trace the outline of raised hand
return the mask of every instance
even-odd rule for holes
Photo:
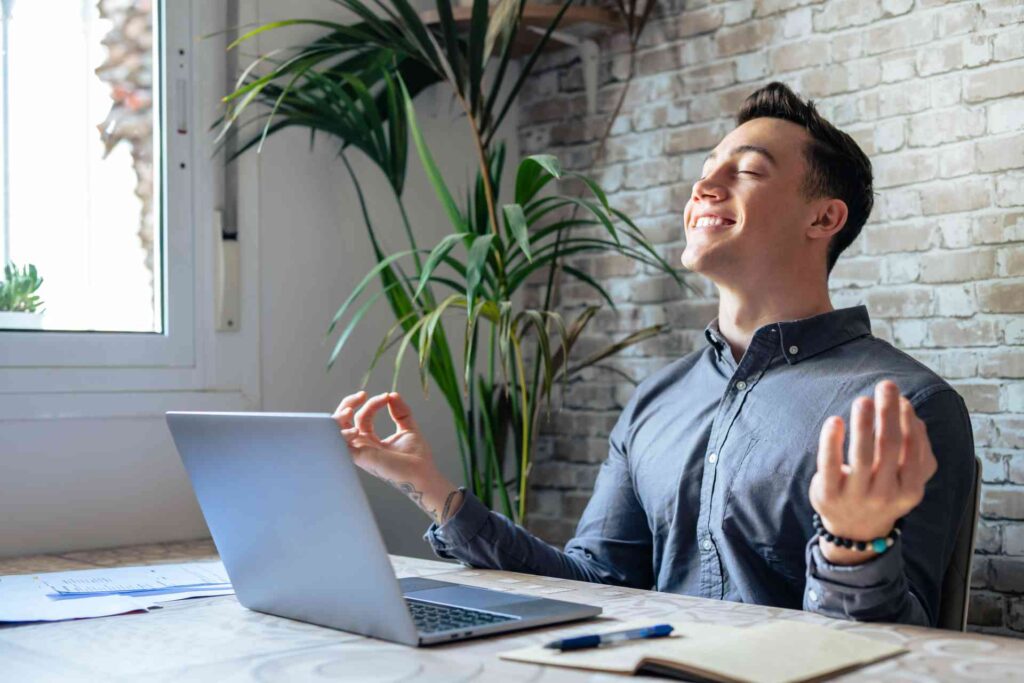
[[[843,463],[844,423],[841,417],[833,416],[826,420],[820,434],[817,471],[812,480],[809,493],[811,504],[821,517],[826,530],[837,536],[866,541],[887,535],[897,520],[915,508],[923,498],[925,485],[936,471],[937,465],[923,421],[918,418],[910,402],[900,395],[897,385],[888,379],[876,384],[874,399],[859,396],[852,404],[849,464]],[[875,552],[841,548],[822,540],[819,544],[825,559],[835,564],[856,564],[872,558]]]
[[[372,475],[387,482],[404,493],[437,522],[442,524],[457,510],[462,499],[457,487],[446,479],[437,468],[430,448],[416,422],[408,405],[398,393],[383,393],[368,398],[367,392],[361,391],[343,398],[333,415],[339,425],[355,464]],[[376,434],[373,422],[375,414],[386,405],[396,428],[394,433],[382,439]]]

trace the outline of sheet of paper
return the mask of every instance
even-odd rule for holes
[[[39,574],[39,578],[51,588],[51,592],[66,596],[132,593],[137,594],[144,591],[165,591],[177,589],[225,588],[231,586],[222,562],[197,562],[191,563],[69,571]]]
[[[197,562],[180,564],[67,571],[26,575],[0,576],[0,622],[52,621],[113,615],[142,610],[166,602],[196,597],[206,597],[234,594],[221,562]]]
[[[47,595],[52,589],[33,575],[19,575],[17,576],[0,576],[0,622],[56,621],[61,620],[112,615],[141,610],[145,611],[147,607],[146,603],[135,598],[122,596],[108,596],[84,598],[79,600],[51,600]]]
[[[213,597],[227,595],[233,595],[235,591],[231,588],[226,589],[200,590],[168,593],[135,598],[148,605],[153,606],[161,603],[193,598],[206,597]]]

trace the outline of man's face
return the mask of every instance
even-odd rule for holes
[[[773,118],[755,118],[734,129],[712,151],[704,164],[702,178],[695,183],[684,211],[686,246],[681,259],[684,267],[707,276],[717,283],[751,287],[785,268],[807,267],[810,258],[824,260],[819,247],[812,248],[804,233],[814,220],[817,203],[805,200],[799,191],[807,169],[803,151],[810,137],[803,128],[789,121]]]

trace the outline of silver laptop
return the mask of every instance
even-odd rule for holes
[[[241,604],[253,610],[410,645],[427,645],[592,617],[601,613],[598,607],[472,587],[424,578],[397,579],[338,425],[329,414],[231,413],[168,412],[166,419],[214,541]]]

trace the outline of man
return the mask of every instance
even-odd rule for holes
[[[682,265],[711,279],[720,291],[719,316],[706,327],[707,346],[676,360],[644,380],[629,400],[610,435],[610,448],[574,537],[562,552],[540,541],[441,476],[408,407],[397,393],[344,398],[335,415],[357,464],[405,491],[434,521],[425,535],[439,555],[475,565],[813,611],[835,617],[936,625],[941,585],[974,476],[973,435],[964,401],[945,381],[904,353],[872,335],[865,306],[833,310],[826,281],[838,256],[858,235],[873,205],[871,164],[859,147],[781,83],[771,83],[751,95],[738,115],[737,126],[711,151],[684,211],[686,243]],[[373,431],[372,417],[387,404],[397,432],[382,441]]]

